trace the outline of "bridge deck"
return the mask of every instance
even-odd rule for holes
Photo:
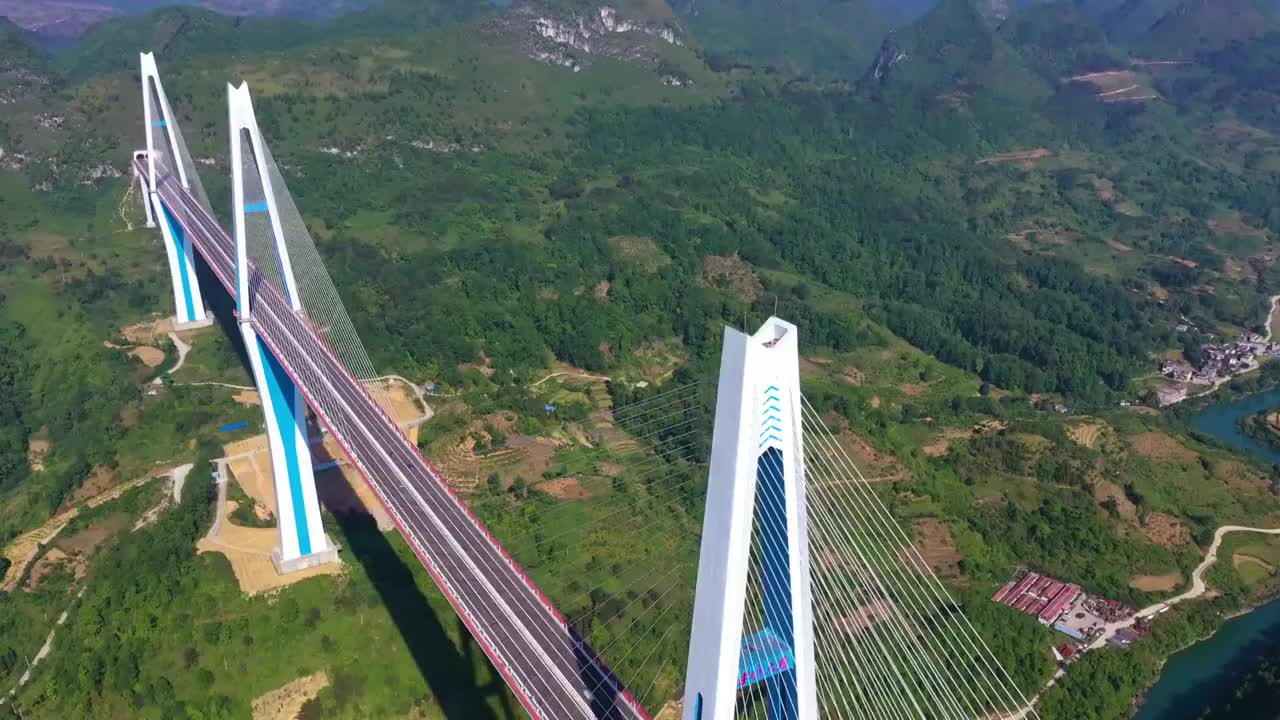
[[[648,715],[602,664],[545,597],[373,399],[362,384],[352,377],[304,316],[295,313],[270,283],[258,282],[251,305],[253,326],[300,388],[321,421],[345,449],[352,463],[369,483],[413,549],[478,642],[528,711],[541,720],[648,719]],[[235,293],[235,241],[162,164],[157,163],[157,186],[162,202],[182,226],[228,292]],[[146,162],[134,161],[138,172],[147,177]]]

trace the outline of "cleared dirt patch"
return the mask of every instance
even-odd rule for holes
[[[322,671],[293,681],[254,700],[252,704],[252,720],[296,720],[306,703],[313,699],[325,688],[329,685],[329,679],[326,673]]]
[[[535,487],[539,490],[558,498],[579,500],[589,498],[590,494],[583,488],[576,477],[566,477],[551,480],[540,483]]]
[[[1178,519],[1168,514],[1157,512],[1151,512],[1147,517],[1145,522],[1141,526],[1142,533],[1153,544],[1169,547],[1177,547],[1186,545],[1191,542],[1191,532]]]
[[[977,161],[978,165],[989,164],[1000,164],[1020,162],[1030,165],[1035,161],[1052,156],[1052,152],[1046,148],[1039,147],[1032,149],[999,153],[985,157]]]
[[[1055,226],[1029,228],[1006,235],[1010,242],[1026,250],[1066,246],[1079,240],[1083,237],[1077,232],[1068,228]]]
[[[1129,587],[1143,592],[1169,592],[1178,588],[1184,582],[1181,574],[1176,572],[1162,575],[1141,575],[1132,577],[1129,583]]]
[[[1229,460],[1215,463],[1214,468],[1214,476],[1241,493],[1260,494],[1266,493],[1269,483],[1265,476],[1242,462]]]
[[[702,279],[711,287],[729,292],[738,299],[748,302],[755,302],[763,292],[763,286],[751,265],[735,254],[731,256],[707,256]]]
[[[969,429],[955,428],[948,428],[944,430],[935,438],[933,442],[922,447],[922,451],[928,456],[933,457],[945,455],[950,448],[951,444],[959,440],[964,440],[974,437],[989,435],[997,433],[1007,429],[1007,423],[999,420],[987,420],[976,424]]]
[[[57,548],[51,548],[32,567],[25,589],[30,592],[39,590],[47,576],[56,568],[67,563],[72,559],[68,554]],[[77,577],[81,576],[84,568],[79,568],[74,571]]]
[[[1154,90],[1132,70],[1117,70],[1090,73],[1066,78],[1065,83],[1079,83],[1087,86],[1094,91],[1095,97],[1103,102],[1145,101],[1158,97]]]
[[[88,528],[74,535],[64,537],[55,541],[55,546],[70,554],[80,554],[91,555],[104,543],[116,534],[130,526],[130,518],[125,513],[112,513]]]
[[[129,343],[137,345],[154,345],[162,342],[174,328],[172,318],[158,316],[127,326],[121,330],[121,334]]]
[[[1132,247],[1114,239],[1106,240],[1107,245],[1116,251],[1124,253],[1131,252],[1133,248]]]
[[[1129,437],[1129,443],[1134,453],[1152,460],[1184,462],[1193,461],[1199,458],[1197,454],[1180,443],[1174,438],[1166,434],[1158,432],[1147,432]]]
[[[1096,447],[1102,434],[1108,427],[1102,423],[1084,423],[1068,427],[1068,433],[1072,440],[1081,446],[1087,448],[1092,449]]]
[[[1251,226],[1237,218],[1232,219],[1216,219],[1206,221],[1206,225],[1213,234],[1219,236],[1235,235],[1265,238],[1267,234],[1265,230]]]
[[[238,504],[234,501],[227,500],[218,510],[219,521],[216,525],[218,531],[216,535],[199,539],[196,544],[197,553],[217,552],[223,554],[229,562],[242,592],[251,595],[275,590],[311,577],[341,573],[344,566],[334,563],[328,563],[280,576],[277,572],[270,558],[270,552],[278,543],[278,530],[271,528],[247,528],[233,524],[228,517]]]
[[[69,499],[65,500],[62,509],[66,509],[86,501],[110,490],[115,484],[115,473],[105,466],[100,466],[94,468],[90,476],[83,485],[72,494]]]
[[[128,355],[137,359],[144,365],[149,368],[154,368],[160,366],[164,361],[166,356],[164,352],[158,348],[147,346],[136,346],[131,348],[127,352]]]
[[[4,557],[10,561],[11,565],[0,583],[0,592],[8,592],[16,589],[27,568],[39,552],[41,547],[49,543],[64,530],[68,523],[80,513],[80,505],[75,505],[59,512],[40,527],[16,538],[3,551]],[[164,469],[157,469],[148,475],[111,488],[104,492],[88,499],[84,504],[91,508],[96,507],[115,499],[132,489],[148,482],[157,477],[167,475],[169,471]]]
[[[625,235],[611,237],[608,242],[618,255],[633,262],[640,267],[651,272],[671,263],[670,258],[660,250],[652,237]]]
[[[1247,564],[1254,564],[1264,569],[1270,574],[1274,574],[1276,570],[1275,566],[1262,559],[1255,556],[1241,553],[1237,553],[1232,556],[1233,566],[1238,567]]]
[[[911,476],[894,455],[878,450],[861,437],[844,429],[835,436],[836,444],[861,472],[868,482],[905,479]],[[815,446],[814,451],[831,458],[833,463],[838,467],[844,462],[842,454],[834,448]],[[842,419],[827,418],[829,426],[835,427]]]
[[[918,397],[924,394],[927,386],[923,384],[904,384],[899,386],[898,390],[905,395],[911,397]]]
[[[257,390],[240,390],[231,398],[236,402],[242,405],[249,406],[257,406],[261,405],[261,399]]]
[[[902,558],[905,563],[919,571],[919,562],[921,557],[932,571],[941,577],[956,581],[963,579],[959,564],[962,558],[947,524],[937,518],[928,518],[915,521],[912,525],[914,540],[914,546],[919,555],[903,551]]]
[[[45,469],[45,459],[52,448],[51,442],[48,436],[46,428],[41,431],[31,435],[29,439],[27,458],[30,470],[33,472],[39,472]]]
[[[1116,511],[1120,518],[1132,523],[1137,523],[1137,508],[1128,498],[1121,487],[1112,482],[1105,480],[1099,480],[1094,485],[1094,496],[1100,507],[1111,500],[1115,503]]]

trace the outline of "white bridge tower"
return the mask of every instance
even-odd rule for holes
[[[704,518],[683,709],[684,720],[732,720],[741,690],[763,698],[770,720],[816,720],[818,714],[799,376],[797,327],[772,317],[752,336],[726,327],[722,354],[705,514]],[[747,598],[752,589],[759,599],[758,618],[746,618]],[[750,566],[753,542],[761,565],[754,573]],[[759,627],[743,627],[747,621],[759,623]]]
[[[146,157],[149,177],[140,177],[148,227],[155,227],[158,220],[166,248],[175,303],[175,328],[190,329],[212,325],[212,319],[206,311],[195,269],[195,259],[191,240],[173,214],[174,210],[166,206],[157,190],[161,182],[178,182],[184,190],[191,191],[193,178],[189,178],[178,126],[160,79],[153,53],[142,53],[140,59],[146,141]]]
[[[234,233],[236,249],[236,308],[241,332],[265,414],[281,544],[272,553],[272,560],[281,574],[324,563],[338,561],[337,548],[323,531],[306,423],[306,404],[301,390],[287,374],[269,346],[259,338],[252,323],[253,299],[258,292],[281,292],[293,312],[303,313],[265,151],[247,83],[238,88],[228,85]],[[261,240],[266,238],[280,276],[278,285],[260,274],[274,269],[249,265],[249,238]]]

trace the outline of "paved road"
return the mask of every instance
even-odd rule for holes
[[[1217,554],[1225,534],[1232,532],[1249,532],[1280,535],[1280,528],[1267,529],[1233,525],[1218,527],[1215,533],[1214,539],[1205,557],[1192,573],[1192,586],[1187,591],[1166,600],[1158,602],[1140,610],[1131,617],[1125,620],[1106,624],[1100,637],[1091,644],[1090,648],[1099,648],[1120,629],[1131,626],[1139,619],[1149,618],[1183,601],[1199,597],[1205,593],[1207,588],[1203,578],[1204,574],[1217,560]]]
[[[255,293],[251,305],[253,326],[306,396],[309,404],[364,476],[418,556],[497,669],[535,719],[550,720],[648,719],[648,715],[567,625],[564,619],[409,441],[300,314],[295,314],[269,282],[250,283]],[[210,214],[158,163],[160,196],[229,293],[235,293],[234,241]],[[146,164],[134,163],[145,177]]]

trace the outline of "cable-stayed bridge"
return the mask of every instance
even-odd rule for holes
[[[342,446],[471,633],[529,713],[540,720],[590,720],[642,718],[810,720],[814,718],[990,718],[1034,715],[1006,672],[847,454],[839,437],[799,390],[797,329],[774,318],[753,335],[726,330],[708,469],[698,439],[699,387],[674,387],[605,413],[609,432],[625,434],[634,450],[618,470],[600,470],[600,460],[584,455],[579,466],[633,479],[602,499],[540,496],[528,515],[543,525],[535,535],[502,538],[544,580],[577,571],[553,550],[570,544],[587,556],[598,533],[666,532],[666,540],[637,551],[635,567],[616,567],[605,587],[578,587],[554,598],[572,614],[568,620],[479,518],[526,511],[518,501],[460,497],[396,426],[368,382],[375,374],[258,127],[247,86],[228,87],[232,189],[231,233],[214,214],[161,85],[152,55],[141,56],[146,148],[133,157],[151,225],[158,225],[166,243],[179,327],[207,323],[194,260],[198,254],[236,302],[237,318],[265,410],[281,540],[273,559],[281,573],[336,559],[337,549],[323,531],[306,437],[307,408]]]

